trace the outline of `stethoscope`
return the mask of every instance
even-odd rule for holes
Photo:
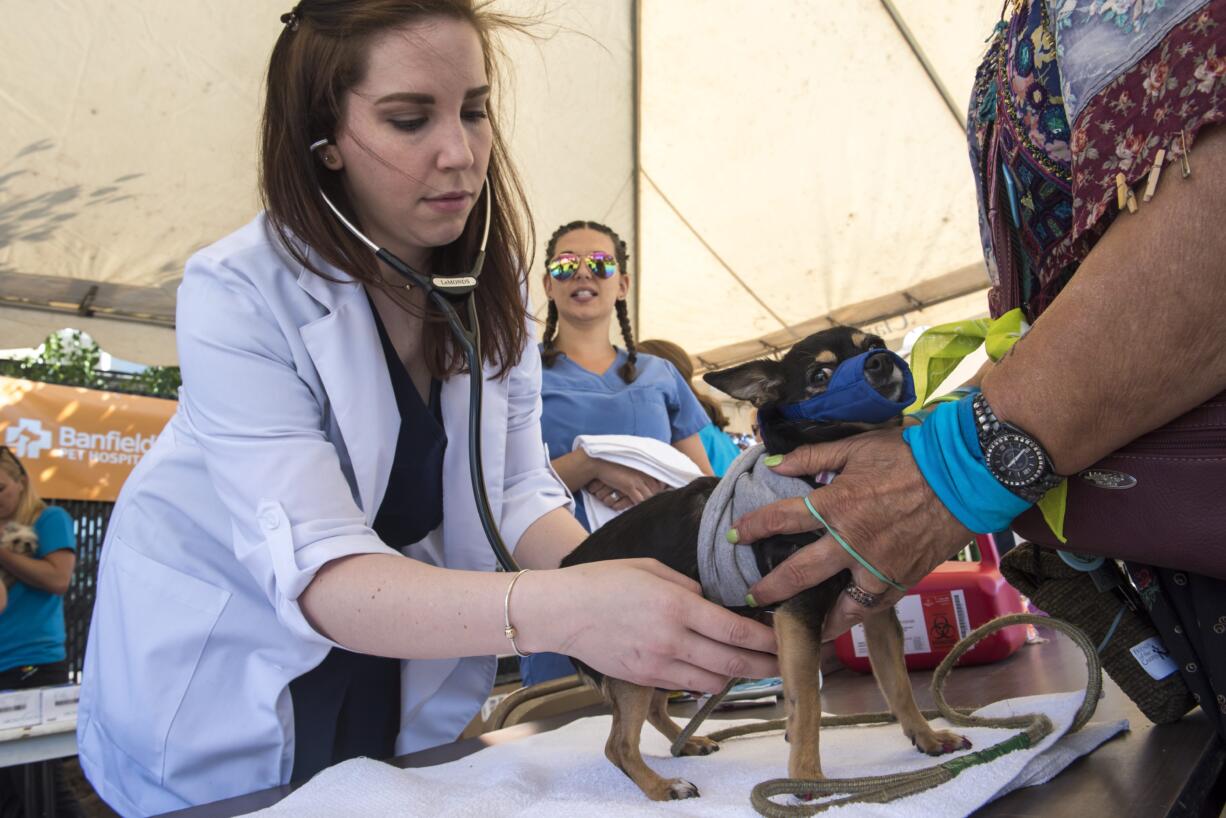
[[[345,228],[372,251],[375,256],[415,286],[423,290],[432,303],[443,313],[456,341],[464,351],[470,373],[470,397],[468,423],[469,443],[468,452],[472,488],[483,530],[500,565],[505,571],[516,572],[520,570],[501,537],[493,518],[485,486],[481,456],[481,417],[483,377],[480,354],[480,330],[474,294],[484,262],[492,215],[492,190],[487,179],[482,186],[485,202],[484,226],[479,250],[467,276],[429,276],[420,272],[364,235],[341,211],[320,188],[319,193],[325,203]],[[469,328],[464,325],[453,303],[464,300]],[[325,138],[310,144],[311,154],[331,141]]]

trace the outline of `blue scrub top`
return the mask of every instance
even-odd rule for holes
[[[0,672],[27,666],[55,663],[66,659],[63,597],[36,589],[18,580],[8,590],[8,604],[0,615]],[[42,558],[55,551],[65,549],[76,552],[76,544],[73,521],[69,514],[61,508],[49,505],[32,525],[40,541],[35,556]]]
[[[715,477],[723,477],[730,465],[741,454],[741,449],[734,443],[730,437],[712,422],[700,430],[700,437],[712,468]]]
[[[638,374],[634,382],[627,385],[617,373],[628,357],[620,347],[611,366],[602,374],[593,373],[570,361],[565,354],[558,355],[553,366],[542,370],[542,434],[552,461],[572,451],[577,435],[633,435],[652,438],[671,444],[695,434],[711,422],[689,386],[671,363],[661,358],[643,353],[638,354],[636,364]],[[581,502],[576,504],[576,518],[588,529],[586,516]]]

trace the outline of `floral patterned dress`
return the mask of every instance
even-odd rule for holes
[[[1008,0],[1006,19],[1000,23],[977,73],[967,123],[971,160],[979,195],[981,237],[992,285],[989,301],[994,316],[1020,306],[1033,322],[1057,297],[1082,262],[1128,204],[1127,191],[1140,203],[1151,173],[1184,173],[1194,167],[1194,140],[1203,127],[1226,119],[1226,0]],[[1129,571],[1156,626],[1193,695],[1226,739],[1226,582],[1178,571],[1130,564]]]

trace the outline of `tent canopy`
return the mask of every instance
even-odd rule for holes
[[[677,341],[707,366],[718,366],[788,345],[790,339],[834,322],[872,324],[893,343],[920,320],[982,312],[983,277],[964,134],[939,86],[959,105],[968,98],[974,66],[999,11],[997,0],[851,0],[831,15],[829,4],[738,0],[499,0],[498,9],[540,16],[534,37],[502,37],[510,65],[496,99],[529,195],[538,235],[538,257],[527,261],[539,307],[542,241],[561,222],[587,217],[611,224],[631,245],[637,333]],[[116,356],[151,364],[174,364],[173,319],[175,289],[188,255],[249,221],[257,210],[256,153],[263,73],[285,4],[268,0],[202,0],[191,3],[20,3],[0,33],[0,131],[9,150],[0,156],[0,347],[28,346],[62,325],[85,329]]]

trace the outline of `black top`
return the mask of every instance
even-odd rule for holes
[[[371,307],[382,345],[401,421],[395,452],[387,486],[373,528],[383,542],[396,549],[418,541],[442,522],[443,463],[447,440],[441,413],[441,381],[431,378],[428,406],[422,399],[394,348],[373,303]]]

